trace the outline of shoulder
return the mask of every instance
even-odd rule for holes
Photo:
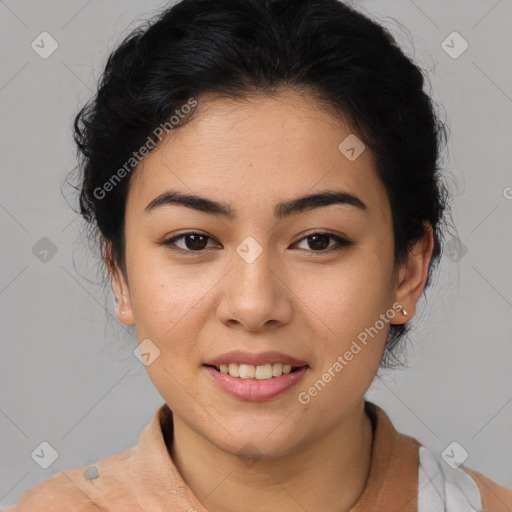
[[[464,470],[471,476],[478,486],[482,497],[483,510],[487,512],[512,512],[512,489],[500,485],[474,469],[464,466]]]
[[[74,472],[79,468],[75,468],[56,474],[34,486],[24,493],[17,503],[12,506],[2,510],[2,512],[43,512],[58,511],[60,507],[72,506],[77,512],[90,512],[97,511],[97,507],[87,497],[74,487],[72,482],[67,477],[68,474]]]
[[[67,511],[72,507],[73,512],[97,512],[113,501],[121,504],[131,505],[129,489],[133,480],[132,470],[133,466],[131,461],[136,454],[136,447],[97,461],[91,464],[64,470],[37,484],[23,494],[16,504],[1,511],[3,512],[54,512]]]
[[[438,454],[424,446],[419,446],[418,489],[418,512],[428,512],[440,510],[451,512],[461,511],[468,512],[512,512],[512,489],[508,489],[491,480],[480,473],[462,464],[458,465],[447,462]]]

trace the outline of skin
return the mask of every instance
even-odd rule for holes
[[[298,91],[285,90],[275,97],[256,96],[244,101],[201,95],[194,120],[167,135],[160,146],[142,161],[132,176],[126,206],[126,276],[116,267],[110,269],[120,322],[135,326],[139,342],[149,337],[162,353],[147,369],[151,380],[174,413],[174,436],[169,453],[186,482],[208,510],[215,512],[241,512],[249,502],[252,512],[320,510],[349,511],[364,490],[371,463],[372,427],[363,407],[364,395],[377,372],[384,350],[388,324],[305,406],[296,395],[312,386],[361,333],[397,302],[408,311],[407,318],[399,311],[389,323],[402,323],[411,318],[425,284],[433,246],[431,229],[411,250],[407,262],[394,273],[392,221],[388,195],[376,173],[373,158],[368,148],[353,162],[340,153],[338,146],[352,131],[347,124]],[[234,348],[257,353],[273,349],[308,362],[310,368],[297,386],[264,403],[240,400],[224,393],[211,379],[202,364]],[[356,195],[369,207],[366,211],[344,204],[319,207],[278,221],[272,213],[276,203],[325,189],[344,190]],[[234,221],[176,205],[167,205],[145,214],[143,209],[158,195],[170,188],[227,203],[238,212]],[[314,229],[343,235],[355,245],[323,253],[305,237]],[[187,254],[174,253],[160,242],[187,231],[197,231],[210,237],[195,253],[193,243],[182,238],[174,243]],[[250,264],[238,255],[235,248],[249,235],[263,248],[259,257]],[[240,455],[256,457],[250,465]],[[330,247],[337,245],[335,239],[325,239]]]

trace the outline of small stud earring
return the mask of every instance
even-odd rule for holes
[[[125,310],[124,309],[120,311],[122,312],[120,313],[125,314]]]
[[[408,313],[407,312],[403,307],[402,309],[402,314],[403,312],[404,316],[407,316]]]

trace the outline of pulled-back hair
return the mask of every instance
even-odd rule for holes
[[[425,234],[427,221],[433,229],[434,245],[426,286],[441,255],[442,229],[448,194],[439,174],[440,153],[446,140],[446,126],[437,117],[433,101],[425,91],[422,71],[402,52],[389,31],[358,11],[337,0],[181,0],[129,34],[110,56],[100,79],[97,93],[75,118],[75,140],[79,148],[80,194],[80,212],[94,229],[102,248],[108,243],[110,261],[125,271],[124,236],[125,207],[130,176],[129,172],[103,197],[97,192],[131,159],[134,152],[149,140],[157,142],[156,129],[168,120],[189,98],[212,92],[230,98],[244,98],[260,94],[272,95],[284,89],[302,90],[347,121],[374,156],[379,177],[388,192],[393,220],[395,267],[403,263],[413,243]],[[408,330],[408,324],[391,325],[381,367],[389,366],[398,342]]]

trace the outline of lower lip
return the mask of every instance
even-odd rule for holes
[[[206,370],[223,391],[231,395],[242,400],[255,401],[261,401],[270,399],[275,397],[294,386],[304,375],[308,369],[307,365],[293,372],[269,379],[244,379],[231,376],[217,371],[214,367],[205,366]]]

